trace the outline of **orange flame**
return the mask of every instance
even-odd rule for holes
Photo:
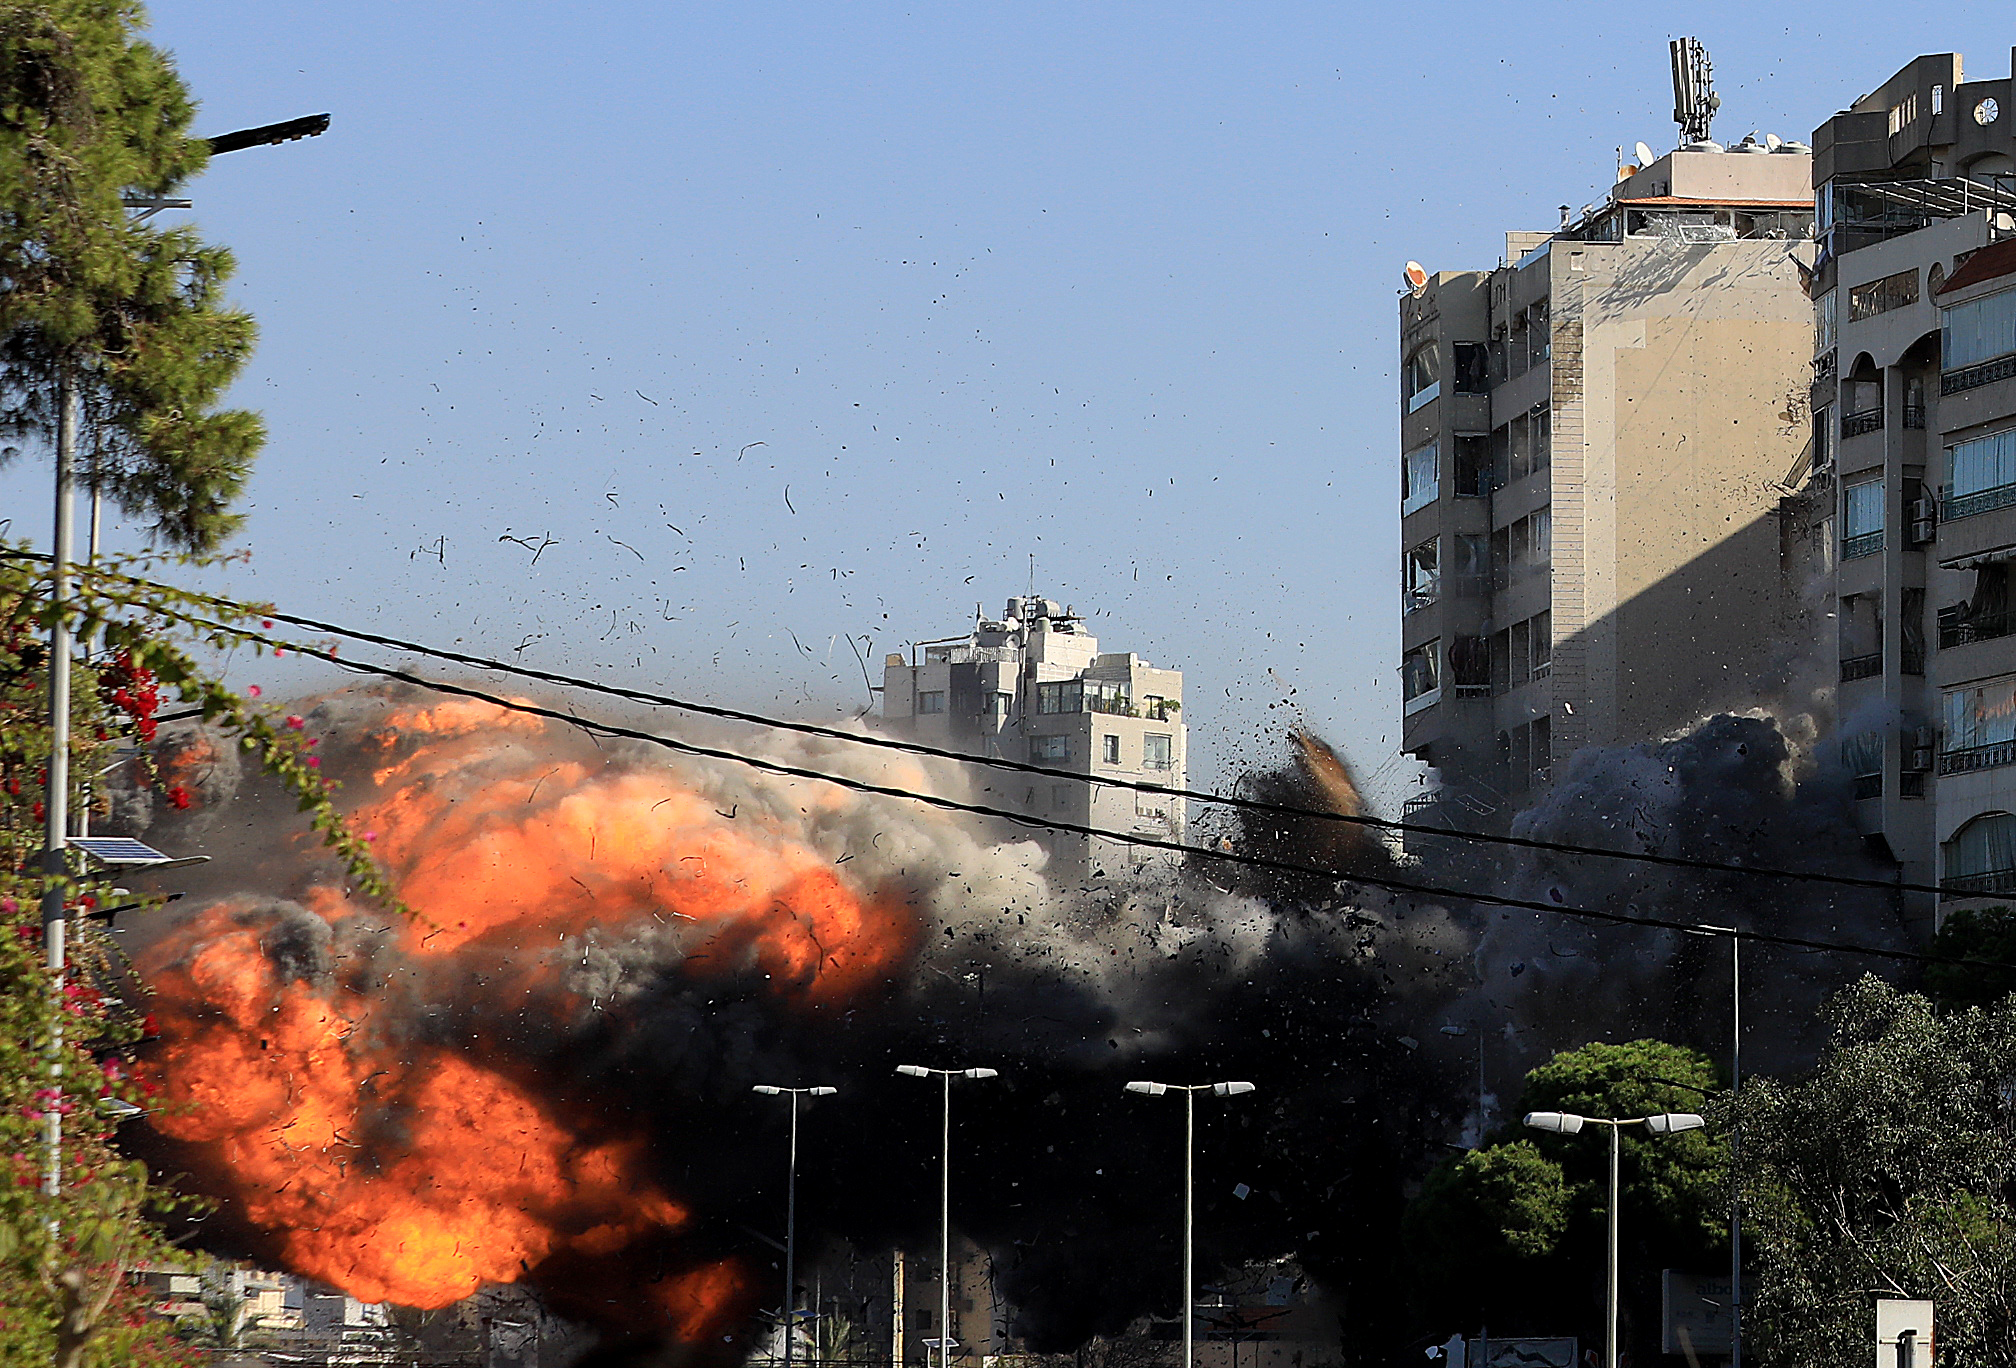
[[[146,1068],[169,1101],[155,1128],[198,1149],[251,1223],[273,1234],[286,1265],[366,1299],[432,1308],[552,1265],[605,1265],[625,1285],[635,1280],[622,1261],[643,1245],[668,1250],[679,1271],[637,1291],[657,1323],[691,1344],[721,1330],[748,1309],[752,1278],[737,1262],[678,1257],[690,1212],[651,1178],[641,1135],[608,1133],[588,1116],[569,1114],[490,1043],[416,1044],[392,1030],[394,1006],[335,981],[284,980],[265,944],[276,917],[240,899],[210,905],[157,944],[139,966],[153,990],[163,1040]],[[465,979],[458,952],[510,950],[537,987],[556,982],[557,964],[536,949],[594,928],[605,934],[686,935],[686,973],[761,970],[785,1003],[825,1005],[855,996],[910,954],[917,932],[901,901],[860,891],[775,817],[733,807],[725,812],[667,771],[555,757],[542,725],[489,706],[454,702],[400,710],[368,739],[381,753],[353,825],[370,835],[406,901],[431,924],[400,928],[401,947],[429,969]],[[334,925],[359,912],[332,883],[294,890],[302,903]]]

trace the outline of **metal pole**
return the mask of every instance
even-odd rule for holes
[[[941,1368],[950,1368],[951,1358],[950,1296],[951,1272],[949,1261],[949,1187],[950,1087],[952,1075],[950,1070],[943,1072],[944,1090],[943,1123],[941,1146],[941,1208],[940,1281],[941,1285],[939,1338]]]
[[[794,1088],[790,1093],[791,1103],[787,1192],[787,1229],[784,1301],[784,1368],[791,1368],[795,1325],[795,1184],[798,1130],[799,1092]]]
[[[47,966],[51,972],[51,1024],[50,1087],[60,1089],[63,1071],[62,987],[66,966],[66,897],[70,722],[70,672],[73,642],[68,618],[76,429],[75,393],[67,367],[60,377],[51,586],[53,620],[50,632],[49,715],[51,738],[45,793],[45,886],[40,904]],[[43,1195],[53,1197],[60,1191],[62,1121],[56,1102],[45,1110],[46,1163],[42,1186]]]
[[[1182,1368],[1193,1368],[1194,1358],[1193,1325],[1194,1298],[1193,1245],[1194,1220],[1193,1209],[1194,1177],[1194,1113],[1195,1087],[1185,1088],[1186,1123],[1184,1206],[1184,1240],[1182,1322],[1183,1343]]]
[[[1732,1116],[1731,1145],[1732,1206],[1731,1211],[1731,1353],[1730,1368],[1742,1368],[1741,1184],[1740,1171],[1740,1113],[1741,1017],[1740,938],[1732,936],[1730,940],[1732,955],[1732,1102],[1740,1107]]]
[[[1617,1340],[1619,1285],[1619,1176],[1621,1126],[1611,1121],[1610,1130],[1612,1135],[1609,1180],[1608,1249],[1605,1368],[1618,1368]]]

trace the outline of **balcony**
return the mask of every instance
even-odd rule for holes
[[[1845,683],[1879,676],[1883,669],[1883,657],[1881,651],[1873,653],[1845,658],[1840,661],[1840,680]]]
[[[1940,511],[1942,521],[1948,522],[2016,505],[2016,483],[1978,491],[1965,495],[1953,495],[1950,485],[1941,492]]]
[[[1941,776],[1973,772],[2016,764],[2016,741],[2003,741],[1947,751],[1940,755],[1938,771]]]
[[[2004,379],[2016,377],[2016,352],[1972,366],[1944,373],[1941,378],[1941,395],[1951,395]]]
[[[2016,632],[2016,612],[2006,612],[1971,619],[1959,618],[1941,621],[1939,625],[1939,645],[1941,649],[1951,649],[1975,643],[2004,637]]]
[[[1974,874],[1949,876],[1941,880],[1940,886],[1946,894],[1956,897],[1987,896],[2007,896],[2016,893],[2016,869],[1990,871]]]
[[[1844,439],[1876,432],[1884,428],[1884,410],[1880,407],[1842,415],[1841,421],[1841,434]]]
[[[1845,538],[1842,543],[1841,556],[1842,561],[1852,560],[1877,554],[1884,550],[1884,531],[1879,529],[1875,531]]]

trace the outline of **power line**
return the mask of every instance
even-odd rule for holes
[[[917,802],[933,807],[1136,846],[1208,858],[1239,865],[1314,876],[1424,896],[1613,924],[1701,935],[1720,936],[1783,947],[1859,955],[1903,962],[2016,970],[2016,965],[1738,928],[1669,921],[1665,919],[1411,882],[1382,876],[1108,830],[880,784],[700,744],[498,696],[482,690],[426,678],[403,670],[348,659],[329,651],[245,632],[244,634],[353,671],[401,681],[429,691],[477,700],[505,710],[562,723],[593,733],[645,743],[689,755],[743,765],[782,776],[826,783],[857,792]],[[215,630],[239,631],[224,624],[171,612],[191,624]]]
[[[1302,817],[1385,830],[1529,850],[1618,860],[1664,867],[1822,883],[1896,893],[1944,894],[1938,885],[1639,852],[1447,828],[1174,787],[1095,774],[1061,770],[998,757],[969,754],[892,737],[872,736],[624,687],[477,656],[186,590],[99,567],[85,572],[153,589],[169,590],[218,607],[436,659],[645,704],[834,740],[1054,779],[1061,779],[1281,816]],[[47,561],[40,553],[7,550],[0,557]],[[256,633],[244,633],[258,640],[273,640]]]

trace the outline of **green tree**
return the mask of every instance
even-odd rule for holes
[[[1941,1007],[1993,1006],[2016,989],[2016,969],[1995,968],[1992,964],[2016,965],[2016,909],[2000,906],[1961,909],[1947,916],[1928,950],[1939,957],[1985,961],[1990,963],[1974,965],[1935,964],[1927,967],[1924,978],[1925,989]]]
[[[52,439],[63,386],[74,387],[79,413],[81,477],[100,486],[169,545],[200,551],[216,547],[240,522],[230,511],[265,435],[258,415],[216,406],[252,349],[255,329],[249,316],[224,306],[221,292],[234,267],[228,250],[204,243],[187,227],[160,228],[134,217],[125,201],[171,194],[206,164],[208,145],[188,133],[194,104],[165,54],[139,38],[145,13],[133,0],[0,0],[0,433],[17,439]]]
[[[1488,1327],[1493,1335],[1576,1335],[1593,1344],[1601,1340],[1607,1236],[1608,1136],[1595,1126],[1574,1137],[1528,1132],[1514,1123],[1477,1150],[1449,1159],[1430,1174],[1403,1217],[1402,1241],[1415,1295],[1414,1313],[1423,1331],[1438,1336]],[[1725,1146],[1704,1131],[1657,1138],[1629,1128],[1623,1132],[1620,1161],[1624,1342],[1642,1362],[1657,1354],[1658,1275],[1661,1268],[1710,1269],[1726,1258],[1727,1175]],[[1527,1075],[1517,1111],[1566,1111],[1594,1117],[1640,1117],[1658,1112],[1701,1111],[1719,1085],[1714,1066],[1696,1050],[1643,1039],[1625,1044],[1595,1043],[1562,1053]]]
[[[39,898],[46,877],[39,868],[51,736],[47,716],[49,578],[38,557],[0,543],[0,1162],[8,1171],[0,1185],[0,1363],[56,1363],[62,1368],[175,1362],[164,1327],[149,1321],[125,1274],[137,1262],[176,1262],[155,1221],[177,1202],[119,1149],[111,1101],[146,1106],[127,1062],[145,1032],[144,1009],[113,940],[89,914],[106,890],[80,871],[65,884],[65,902],[73,910],[71,966],[55,981],[42,956]],[[269,644],[214,602],[153,586],[107,566],[86,573],[73,604],[80,638],[102,641],[103,650],[73,665],[72,783],[103,770],[116,747],[145,747],[155,739],[155,714],[171,699],[193,707],[280,778],[366,895],[398,907],[364,842],[349,831],[318,768],[311,738],[277,712],[227,690],[199,666],[190,650],[197,645],[265,649]],[[62,1180],[56,1196],[41,1192],[43,1118],[51,1109],[65,1117]],[[155,801],[183,807],[191,795],[156,781]],[[52,1055],[62,1061],[61,1079],[49,1076]]]
[[[1938,1013],[1930,1000],[1868,977],[1837,994],[1826,1007],[1831,1037],[1810,1077],[1792,1084],[1761,1077],[1743,1089],[1746,1231],[1759,1273],[1750,1339],[1764,1365],[1852,1361],[1870,1354],[1874,1297],[1930,1298],[1937,1303],[1940,1343],[1950,1361],[1999,1368],[2016,1363],[2016,1000]]]

